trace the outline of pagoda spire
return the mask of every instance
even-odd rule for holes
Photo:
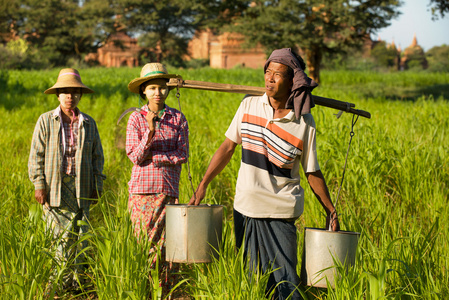
[[[416,35],[416,31],[414,34],[413,40],[411,46],[412,47],[416,47],[418,44]]]

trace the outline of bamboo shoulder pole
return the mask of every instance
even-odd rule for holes
[[[174,87],[195,89],[213,91],[235,93],[247,94],[251,95],[260,96],[265,93],[265,88],[261,87],[248,86],[228,84],[208,82],[188,80],[184,80],[179,78],[171,78],[167,85],[170,87]],[[351,103],[323,97],[312,95],[314,102],[318,105],[336,109],[351,113],[362,116],[367,118],[371,118],[371,113],[361,110],[355,109],[355,104]]]

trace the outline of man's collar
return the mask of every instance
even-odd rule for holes
[[[268,97],[266,93],[264,93],[261,97],[262,102],[267,105],[271,106],[271,105],[269,101]]]
[[[295,120],[296,118],[293,109],[291,109],[284,117],[280,118],[280,120],[284,119],[291,120]],[[261,96],[262,103],[271,107],[272,108],[268,97],[266,93],[265,92],[263,96]]]

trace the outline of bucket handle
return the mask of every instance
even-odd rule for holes
[[[344,166],[342,174],[342,178],[340,184],[337,195],[337,198],[334,206],[335,208],[330,217],[329,226],[328,230],[331,231],[332,225],[333,216],[336,215],[337,217],[337,211],[336,209],[337,205],[340,195],[340,193],[342,186],[344,180],[347,163],[349,151],[350,149],[352,140],[354,135],[355,135],[354,131],[354,127],[358,120],[359,116],[355,117],[355,115],[353,115],[352,120],[350,135],[350,139],[348,145]]]

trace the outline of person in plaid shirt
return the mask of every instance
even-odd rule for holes
[[[46,293],[64,292],[69,289],[80,289],[80,276],[85,268],[83,264],[84,260],[83,249],[87,246],[86,241],[78,242],[88,231],[89,208],[92,202],[96,202],[103,190],[103,181],[106,177],[103,173],[104,158],[103,151],[96,123],[93,118],[81,112],[77,107],[83,94],[95,92],[82,83],[79,72],[72,68],[67,68],[60,71],[56,84],[43,93],[48,94],[56,94],[60,104],[57,108],[41,115],[38,120],[33,135],[28,165],[29,177],[35,188],[35,198],[39,204],[43,205],[43,214],[47,224],[47,229],[53,233],[57,246],[55,259],[60,265],[73,269],[73,272],[66,272],[60,285],[55,283],[58,268],[54,267],[54,272],[46,289]],[[74,265],[68,263],[75,259]]]
[[[171,288],[175,283],[179,267],[175,264],[171,264],[165,261],[165,205],[178,203],[179,191],[179,183],[182,164],[187,162],[188,154],[188,124],[184,115],[179,111],[166,105],[165,101],[169,93],[167,83],[170,78],[180,77],[177,75],[168,73],[164,65],[159,63],[149,63],[142,68],[140,76],[129,83],[128,88],[133,93],[140,94],[141,98],[147,100],[147,104],[142,107],[140,112],[133,112],[128,121],[126,135],[126,152],[133,165],[131,179],[129,183],[129,201],[128,206],[135,233],[139,237],[142,229],[146,230],[145,234],[154,247],[150,251],[150,258],[154,255],[153,266],[157,258],[155,254],[160,253],[160,283],[164,295],[169,294]]]

